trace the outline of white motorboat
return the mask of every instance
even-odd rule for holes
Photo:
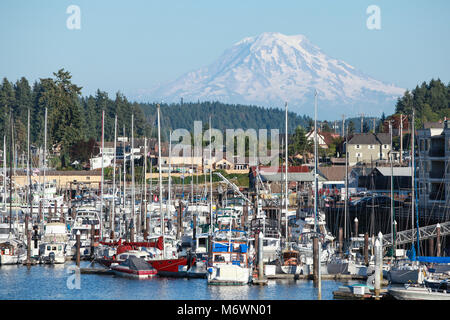
[[[51,242],[45,243],[40,244],[39,249],[39,259],[41,263],[56,264],[61,264],[65,263],[66,257],[66,244],[63,242]]]
[[[439,290],[430,288],[423,285],[413,285],[405,284],[404,287],[393,287],[388,290],[389,294],[393,297],[398,300],[450,300],[450,293],[445,290]]]
[[[249,266],[248,255],[248,241],[241,235],[244,235],[243,231],[236,231],[227,231],[228,234],[227,239],[217,235],[213,241],[212,246],[212,264],[207,268],[208,273],[207,280],[208,284],[213,285],[247,285],[251,280],[251,267]],[[240,236],[233,238],[232,233],[241,232]]]

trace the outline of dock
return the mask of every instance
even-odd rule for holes
[[[114,274],[112,270],[111,269],[101,268],[80,268],[80,273],[83,274],[101,274],[110,275]]]

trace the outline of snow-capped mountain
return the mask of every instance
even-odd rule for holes
[[[314,105],[314,90],[318,90],[318,106],[320,119],[338,118],[343,114],[354,116],[362,112],[367,115],[379,116],[382,112],[393,113],[396,99],[404,93],[404,89],[374,79],[364,74],[345,62],[329,57],[302,35],[289,36],[270,32],[241,40],[223,53],[215,62],[208,66],[185,74],[175,80],[149,90],[141,90],[139,100],[174,102],[179,102],[181,97],[185,102],[215,100],[228,103],[253,104],[261,106],[282,108],[287,100],[290,110],[302,114],[313,115]]]

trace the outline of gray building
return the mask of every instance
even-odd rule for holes
[[[450,195],[450,126],[447,120],[442,123],[425,123],[424,129],[418,130],[418,152],[417,171],[416,176],[418,180],[418,192],[419,206],[427,212],[434,211],[439,212],[445,212],[449,205]]]
[[[348,142],[348,161],[350,166],[353,166],[357,164],[369,164],[374,161],[388,161],[391,148],[390,133],[380,133],[376,134],[372,133],[363,133],[361,134],[355,134]]]

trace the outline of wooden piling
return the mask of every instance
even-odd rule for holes
[[[258,276],[259,280],[263,280],[264,276],[263,265],[263,240],[264,236],[262,232],[259,232],[258,241]]]
[[[369,249],[369,236],[367,232],[364,235],[364,257],[365,265],[368,266],[369,264],[369,253],[368,255]]]
[[[429,238],[428,241],[429,248],[428,249],[429,252],[428,253],[429,256],[434,256],[434,238]]]
[[[355,216],[354,223],[354,236],[357,237],[358,237],[359,227],[359,222],[357,218]]]
[[[42,217],[43,213],[42,201],[43,200],[39,201],[39,216],[38,223],[39,223],[43,222],[43,215]]]
[[[77,231],[76,236],[76,250],[77,248],[76,257],[76,264],[79,268],[80,266],[80,254],[81,248],[80,235],[80,231]]]
[[[313,239],[313,276],[314,282],[317,282],[319,279],[319,262],[320,264],[319,255],[319,239],[316,235]]]
[[[27,265],[30,265],[31,263],[31,242],[32,232],[31,230],[27,230]]]
[[[196,238],[197,220],[197,216],[194,212],[193,217],[193,240],[196,245]],[[195,244],[194,248],[196,246]]]
[[[91,247],[90,253],[91,259],[94,255],[94,248],[95,238],[94,240],[95,234],[95,225],[92,224],[91,227],[91,245],[90,243]]]

